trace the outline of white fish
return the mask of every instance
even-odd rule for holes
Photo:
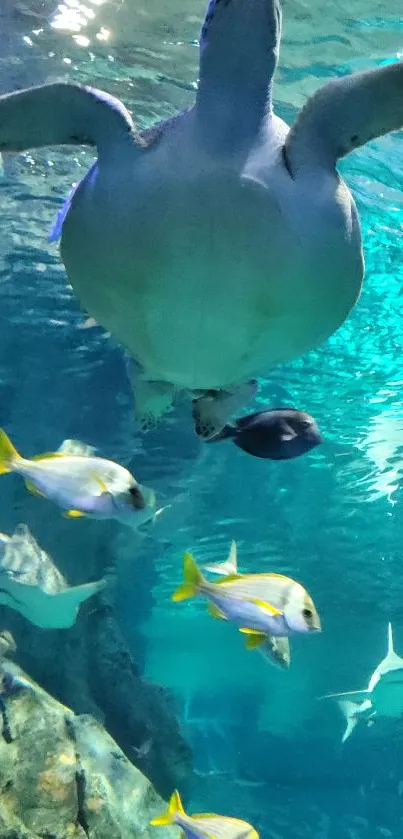
[[[287,636],[292,632],[307,632],[320,631],[320,620],[312,600],[302,586],[290,578],[274,574],[258,574],[238,575],[224,578],[217,583],[208,582],[201,573],[192,555],[186,552],[184,556],[184,582],[172,597],[175,602],[202,594],[209,600],[209,611],[215,617],[231,621],[247,636],[247,648],[252,649],[265,642],[268,635]]]
[[[65,441],[57,452],[37,456],[31,459],[22,458],[12,444],[4,430],[0,429],[0,474],[16,472],[24,478],[28,490],[34,494],[43,496],[55,502],[66,511],[66,515],[70,517],[90,516],[98,519],[115,518],[129,525],[136,527],[151,519],[156,515],[154,491],[138,484],[133,475],[124,467],[114,462],[93,455],[91,448],[77,441]]]
[[[378,717],[385,717],[396,719],[403,717],[403,659],[394,652],[392,625],[388,623],[388,649],[387,654],[377,667],[371,676],[367,689],[337,694],[332,694],[322,697],[335,699],[338,703],[347,720],[347,727],[343,737],[343,743],[349,737],[359,721],[363,720],[370,724]]]
[[[210,813],[195,814],[192,816],[186,815],[179,794],[176,790],[170,798],[167,812],[151,820],[149,824],[158,826],[175,825],[180,827],[187,839],[259,839],[259,834],[250,824],[242,820]]]

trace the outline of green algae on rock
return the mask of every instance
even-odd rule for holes
[[[2,839],[103,839],[134,839],[141,834],[147,839],[149,820],[163,809],[164,804],[147,778],[130,762],[101,725],[89,715],[77,715],[54,699],[34,682],[14,663],[5,662],[2,668],[2,685],[0,691],[0,709],[3,721],[0,743],[0,834]],[[171,839],[177,834],[168,827],[166,838]]]

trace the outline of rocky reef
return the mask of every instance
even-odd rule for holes
[[[0,670],[0,787],[0,839],[134,839],[141,834],[147,839],[149,820],[166,806],[149,781],[125,756],[100,723],[89,715],[77,715],[54,699],[34,682],[13,662],[3,660]],[[165,837],[171,839],[176,833],[167,827]]]
[[[89,714],[99,721],[116,741],[128,759],[148,777],[158,792],[165,798],[177,787],[186,795],[192,768],[191,751],[181,732],[172,696],[161,686],[143,680],[138,662],[143,656],[141,635],[138,640],[138,658],[131,641],[131,649],[121,627],[119,611],[115,603],[116,580],[111,572],[116,560],[116,533],[112,524],[86,521],[75,527],[60,517],[57,529],[49,527],[48,506],[26,496],[24,500],[30,529],[39,544],[50,556],[69,586],[74,586],[107,578],[107,586],[81,605],[76,622],[69,629],[41,629],[8,606],[0,606],[0,628],[11,631],[17,646],[15,660],[43,688],[78,715]],[[133,592],[133,602],[138,618],[142,613],[142,605]],[[18,511],[21,488],[16,486],[14,516]],[[7,529],[10,535],[18,524],[15,520]]]

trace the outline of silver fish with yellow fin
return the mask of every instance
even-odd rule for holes
[[[260,652],[267,662],[279,669],[286,670],[290,669],[291,659],[291,653],[289,639],[286,637],[267,635],[266,639],[258,648]],[[221,563],[208,564],[203,566],[206,571],[226,577],[238,574],[237,546],[234,540],[231,543],[229,553],[226,560]]]
[[[167,812],[151,820],[149,824],[157,826],[175,825],[182,829],[186,839],[259,839],[259,834],[248,822],[235,818],[209,813],[194,814],[193,816],[187,815],[184,810],[179,794],[176,790],[170,798]]]
[[[207,581],[203,576],[192,555],[186,551],[184,555],[184,582],[172,596],[172,600],[179,601],[202,594],[209,600],[209,612],[215,617],[233,622],[247,637],[246,648],[252,649],[264,643],[268,635],[287,636],[294,632],[307,632],[320,631],[321,627],[319,617],[310,597],[302,586],[289,578],[274,574],[260,574],[232,575],[214,583]]]
[[[114,462],[93,455],[91,448],[77,441],[65,441],[58,451],[36,456],[30,459],[23,458],[16,450],[4,430],[0,429],[0,474],[15,472],[22,476],[29,491],[53,501],[66,511],[68,517],[88,516],[99,519],[108,519],[113,518],[135,527],[157,516],[154,491],[137,483],[133,475],[124,467]]]

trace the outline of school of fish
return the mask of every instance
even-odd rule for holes
[[[297,634],[315,634],[321,632],[321,621],[312,597],[300,582],[277,572],[241,573],[238,568],[237,545],[233,540],[226,559],[199,567],[192,554],[186,551],[183,557],[183,581],[172,594],[171,601],[178,602],[195,597],[205,598],[210,616],[229,623],[244,638],[247,651],[257,649],[270,664],[281,670],[289,670],[291,663],[290,638]],[[93,448],[77,440],[65,440],[57,451],[22,457],[4,430],[0,428],[0,474],[14,473],[22,477],[29,493],[57,504],[67,518],[114,519],[132,528],[138,528],[156,519],[166,507],[157,507],[155,491],[139,483],[130,471],[116,462],[97,456]],[[107,585],[107,579],[70,588],[23,524],[19,526],[12,537],[0,533],[0,602],[18,611],[33,624],[42,627],[67,628],[75,622],[81,603],[94,596]],[[323,441],[314,419],[303,412],[286,409],[263,411],[240,420],[233,426],[228,426],[208,444],[229,440],[248,453],[260,458],[281,460],[299,457]],[[374,671],[366,690],[324,696],[336,700],[346,720],[346,728],[342,738],[344,744],[358,724],[372,725],[379,717],[401,719],[403,715],[403,660],[394,652],[392,630],[389,624],[387,655]],[[179,793],[175,791],[170,800],[167,812],[151,821],[152,825],[177,825],[188,839],[259,839],[253,826],[239,819],[210,813],[187,815],[183,808]]]
[[[205,567],[206,572],[219,577],[216,582],[207,580],[188,551],[184,556],[184,581],[171,598],[176,602],[199,594],[207,600],[209,613],[216,618],[230,622],[245,638],[247,650],[257,648],[269,663],[282,670],[289,670],[291,659],[289,637],[296,633],[315,633],[321,631],[320,618],[310,595],[299,582],[278,573],[241,574],[238,570],[236,542],[232,542],[227,560]],[[93,448],[77,440],[65,440],[56,451],[25,457],[20,454],[5,431],[0,428],[0,475],[13,473],[23,478],[27,490],[33,495],[57,504],[67,518],[114,519],[132,528],[138,528],[159,517],[165,508],[157,508],[155,491],[139,483],[130,471],[116,462],[97,456]],[[106,579],[70,588],[23,524],[19,526],[12,537],[0,533],[0,602],[18,611],[34,625],[50,628],[66,628],[75,622],[81,603],[104,589]],[[318,445],[323,440],[314,420],[303,412],[285,409],[263,411],[238,421],[236,426],[227,426],[219,436],[220,440],[229,439],[246,452],[260,458],[278,460],[298,457]],[[184,811],[179,794],[176,790],[170,800],[167,813],[151,821],[155,825],[176,824],[189,839],[259,839],[256,830],[248,823],[234,818],[208,813],[189,816]]]

